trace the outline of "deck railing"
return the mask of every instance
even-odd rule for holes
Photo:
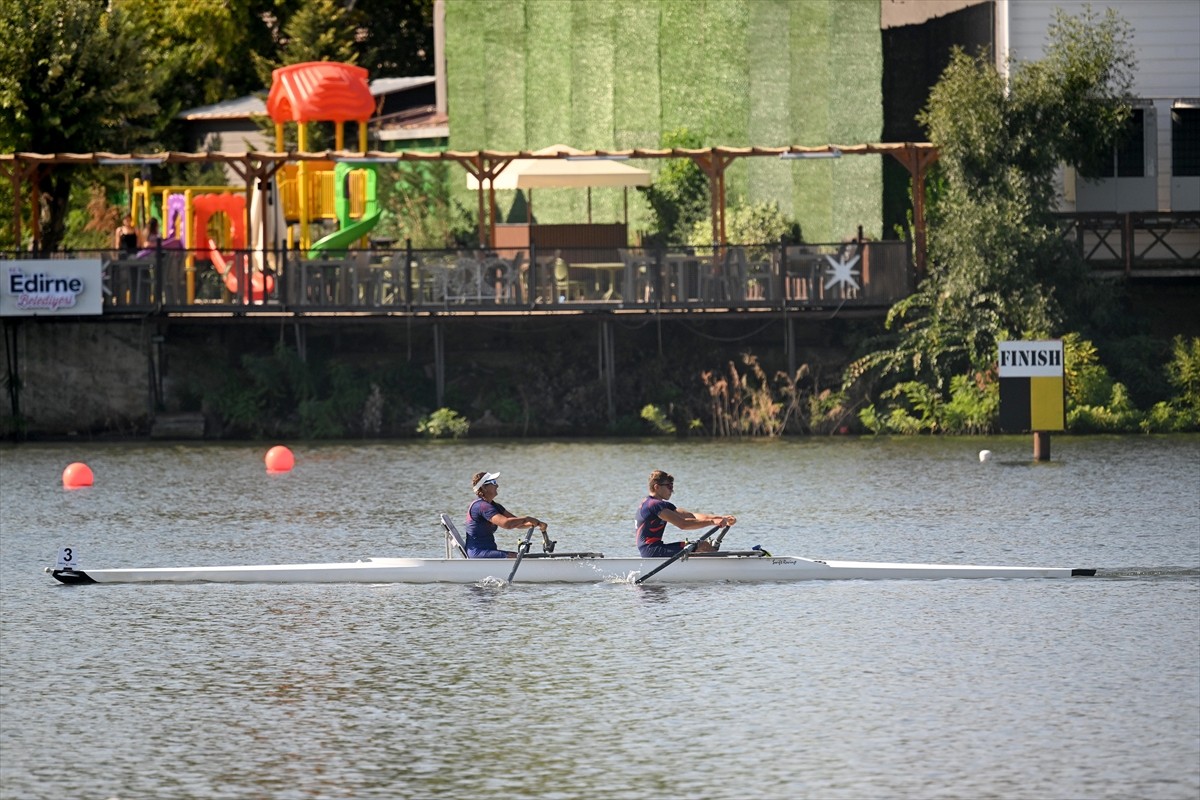
[[[912,292],[916,281],[909,244],[897,241],[854,241],[830,244],[743,244],[703,248],[524,247],[494,250],[422,250],[409,247],[347,250],[309,259],[298,251],[282,249],[228,251],[222,254],[161,247],[132,256],[120,256],[110,251],[58,251],[38,258],[100,258],[103,265],[103,309],[105,314],[272,313],[354,312],[359,314],[520,312],[527,311],[679,311],[885,309]],[[1062,233],[1096,272],[1132,278],[1200,278],[1200,212],[1165,214],[1060,214]],[[0,252],[0,260],[33,257],[28,253]]]
[[[1074,244],[1085,261],[1097,272],[1122,274],[1128,277],[1200,277],[1200,212],[1094,213],[1058,214],[1063,237]]]
[[[851,242],[847,243],[791,245],[774,244],[678,249],[572,247],[540,252],[536,247],[513,250],[423,250],[404,248],[349,250],[313,258],[285,249],[213,253],[161,247],[132,257],[93,251],[57,252],[51,258],[100,258],[103,265],[103,313],[275,313],[352,312],[372,314],[516,311],[793,310],[854,308],[883,310],[913,291],[914,277],[910,249],[905,242]]]

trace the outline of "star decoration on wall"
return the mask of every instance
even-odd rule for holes
[[[830,267],[827,273],[828,278],[823,287],[827,290],[840,283],[845,285],[855,290],[859,290],[860,286],[854,277],[860,274],[860,270],[853,269],[862,256],[856,255],[847,262],[836,259],[831,255],[825,255],[826,259],[829,263]]]

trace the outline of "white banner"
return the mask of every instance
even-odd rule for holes
[[[90,259],[48,260],[22,260],[0,261],[0,316],[64,316],[97,315],[102,314],[103,298],[102,263],[99,258]]]

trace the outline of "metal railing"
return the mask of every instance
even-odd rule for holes
[[[677,249],[571,247],[542,251],[534,247],[511,250],[421,250],[410,248],[348,250],[312,259],[290,250],[241,250],[216,254],[161,247],[132,257],[97,251],[66,251],[39,258],[101,258],[104,313],[237,313],[279,312],[438,313],[498,311],[696,310],[885,308],[911,293],[915,282],[910,252],[906,242],[856,242],[794,245],[773,244]]]

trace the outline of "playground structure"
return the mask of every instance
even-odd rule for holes
[[[366,236],[379,220],[376,193],[376,174],[373,166],[351,167],[344,162],[303,162],[285,165],[277,178],[286,221],[298,224],[298,246],[312,258],[318,257],[325,251],[337,251]],[[275,125],[276,147],[279,152],[285,151],[285,123],[297,124],[297,145],[300,152],[308,149],[307,123],[335,122],[335,150],[345,150],[345,122],[357,123],[358,151],[367,152],[367,124],[375,109],[375,101],[369,90],[367,69],[336,62],[308,62],[275,69],[266,108]],[[310,222],[336,218],[340,227],[338,231],[312,243]],[[289,227],[289,246],[296,244]]]
[[[198,263],[207,261],[218,274],[225,291],[237,296],[241,287],[240,276],[248,275],[247,301],[262,303],[275,291],[272,258],[267,253],[275,243],[267,242],[269,204],[254,202],[248,210],[244,188],[231,186],[153,186],[149,180],[134,179],[131,194],[131,213],[139,227],[153,217],[159,220],[164,247],[185,250],[186,299],[189,304],[196,301]],[[298,247],[310,259],[339,256],[356,242],[363,242],[379,220],[376,166],[335,161],[303,161],[284,165],[274,174],[288,250]],[[367,123],[376,106],[369,90],[366,69],[336,62],[309,62],[275,69],[266,108],[275,125],[277,152],[285,152],[285,124],[296,123],[299,150],[308,150],[307,123],[335,122],[335,150],[345,149],[345,122],[357,122],[359,152],[367,151]],[[312,225],[336,220],[338,229],[312,242]]]

